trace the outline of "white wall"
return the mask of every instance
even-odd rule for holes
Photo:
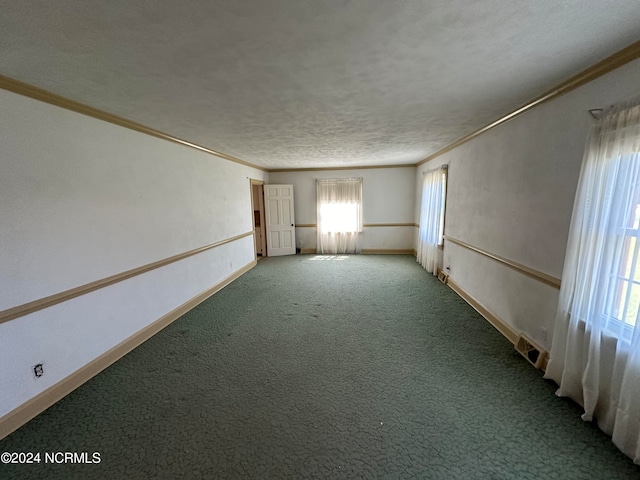
[[[0,195],[0,311],[253,230],[249,178],[266,179],[266,173],[191,149],[1,90],[0,94]],[[254,260],[253,237],[247,237],[74,299],[0,325],[0,417],[185,302]],[[37,380],[33,378],[32,366],[44,361],[45,376]]]
[[[446,217],[446,234],[490,252],[556,277],[561,278],[572,208],[585,144],[591,120],[588,109],[600,108],[640,93],[640,61],[635,61],[548,103],[542,105],[506,123],[487,132],[418,168],[416,175],[416,222],[419,214],[422,172],[444,163],[449,164],[449,176]],[[546,348],[550,347],[558,291],[492,260],[450,242],[445,242],[444,266],[450,266],[451,278],[487,308],[516,330],[530,335]],[[543,332],[544,328],[548,333],[546,341]]]
[[[395,168],[308,171],[296,172],[271,172],[269,181],[273,184],[294,184],[295,218],[296,224],[316,224],[316,178],[346,178],[363,177],[363,223],[413,223],[415,188],[415,169],[407,167]],[[363,249],[413,249],[415,227],[365,227],[363,233]],[[301,248],[316,248],[316,228],[296,228],[296,247]]]

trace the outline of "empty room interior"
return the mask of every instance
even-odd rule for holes
[[[636,0],[538,1],[268,1],[44,2],[29,0],[3,5],[0,21],[0,478],[640,478],[640,242],[640,9]]]

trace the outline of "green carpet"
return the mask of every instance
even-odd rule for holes
[[[100,464],[0,465],[1,479],[249,478],[262,479],[312,478],[527,479],[639,479],[640,471],[595,425],[581,421],[579,406],[554,396],[555,386],[517,354],[510,343],[451,290],[426,273],[411,256],[353,256],[340,260],[320,260],[310,255],[263,259],[259,265],[1,442],[0,451],[100,453]]]

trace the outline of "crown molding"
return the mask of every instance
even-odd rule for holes
[[[148,135],[195,149],[215,156],[236,163],[263,171],[269,171],[264,167],[259,166],[224,153],[190,142],[141,124],[90,106],[67,98],[12,78],[0,74],[0,88],[21,95],[78,113],[104,121]]]
[[[311,167],[305,168],[283,168],[269,169],[267,173],[278,173],[301,172],[327,171],[346,170],[376,169],[401,168],[415,168],[417,164],[399,164],[395,165],[383,165],[361,166],[355,166],[327,167],[321,167],[315,168]]]
[[[508,121],[528,111],[541,104],[545,103],[554,99],[602,76],[630,62],[640,58],[640,41],[639,41],[621,50],[550,89],[509,113],[489,124],[465,136],[432,154],[414,165],[417,167],[442,155],[473,139],[483,133]]]
[[[238,158],[179,138],[144,125],[64,97],[0,74],[0,88],[82,114],[149,135],[202,151],[220,158],[269,173],[300,172],[396,168],[413,168],[418,167],[448,152],[486,132],[528,111],[541,104],[548,102],[620,67],[640,57],[640,40],[621,50],[550,89],[509,113],[461,138],[414,164],[325,167],[315,168],[275,168],[271,169],[256,165]]]

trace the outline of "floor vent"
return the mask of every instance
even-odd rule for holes
[[[443,284],[447,284],[448,276],[448,274],[442,270],[439,270],[438,273],[438,278]]]
[[[515,346],[516,350],[530,363],[535,367],[539,369],[544,369],[546,362],[547,352],[545,351],[529,338],[521,334]]]

